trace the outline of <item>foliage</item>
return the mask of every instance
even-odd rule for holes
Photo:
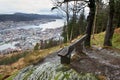
[[[38,44],[40,43],[36,43],[36,46],[35,44],[34,50],[39,50],[40,45]]]
[[[40,62],[47,56],[54,52],[58,51],[60,48],[60,46],[56,46],[51,48],[41,50],[31,51],[32,52],[28,51],[27,51],[23,53],[20,54],[22,55],[23,54],[27,54],[25,56],[21,56],[23,64],[20,65],[21,67],[22,68],[31,64],[38,64],[36,63]],[[0,62],[0,64],[4,65],[2,66],[7,66],[5,65],[9,66],[9,63],[10,64],[14,63],[14,61],[12,60],[14,59],[11,59],[15,57],[19,55],[17,54],[15,55],[10,57],[10,56],[2,58]],[[9,70],[9,67],[8,67],[5,68],[9,71],[7,71],[0,74],[9,74],[7,73],[12,70]],[[8,63],[6,65],[3,64],[5,63],[1,63],[4,61]],[[2,78],[5,76],[0,75],[0,77],[2,77]],[[12,61],[13,61],[13,62],[11,63],[8,62]],[[19,65],[17,66],[16,67],[16,68],[20,66]],[[14,68],[16,70],[13,70],[13,72],[17,70]],[[16,62],[15,63],[19,63],[20,62]],[[4,68],[5,67],[1,68],[4,69]],[[12,73],[11,71],[10,75]],[[11,66],[13,65],[10,65]],[[1,80],[1,78],[0,79]]]
[[[79,29],[78,28],[79,32],[80,35],[85,33],[86,28],[87,24],[87,20],[85,18],[84,10],[83,10],[80,15],[78,20],[77,25]]]
[[[50,38],[52,39],[46,40],[42,41],[44,40],[41,41],[40,49],[47,49],[61,44],[62,42],[62,41],[59,37],[59,40],[54,40],[54,38]]]
[[[7,57],[0,59],[0,65],[6,65],[11,64],[17,61],[21,58],[26,56],[29,52],[25,51],[25,52],[18,54],[15,55],[13,52],[13,55],[11,57]]]
[[[77,24],[75,18],[74,17],[69,21],[68,26],[68,39],[71,40],[76,37],[76,34],[78,34],[78,29],[75,28],[77,28]]]
[[[103,46],[102,43],[103,45],[105,32],[100,32],[102,33],[96,34],[95,35],[94,39],[91,40],[91,43],[92,45]],[[120,49],[120,33],[116,33],[116,31],[113,36],[112,43],[113,43],[113,47],[116,48]]]
[[[64,25],[63,28],[62,36],[64,37],[64,41],[62,42],[66,43],[67,41],[67,34],[66,27],[68,26]]]
[[[120,12],[120,0],[115,0],[115,12],[114,17],[115,15],[114,20],[114,24],[116,27],[120,27],[120,14],[119,16]]]
[[[96,4],[97,13],[95,17],[96,19],[95,23],[94,23],[96,27],[94,28],[93,32],[98,33],[102,32],[106,30],[107,33],[105,37],[104,43],[105,44],[103,45],[108,44],[112,46],[112,45],[111,41],[112,37],[113,34],[112,29],[117,26],[118,28],[120,25],[120,8],[119,10],[120,6],[120,0],[110,0],[109,4],[103,4],[105,3],[101,0],[89,0],[90,3],[88,4],[90,9],[90,11],[94,9],[95,12],[95,2]],[[67,10],[65,6],[61,9],[65,9],[65,10],[62,10],[67,14],[69,14],[69,18],[70,17],[70,10],[72,13],[72,17],[70,18],[69,19],[71,20],[67,20],[68,23],[64,27],[62,36],[64,37],[64,42],[68,41],[69,39],[70,41],[75,38],[79,35],[84,33],[85,32],[86,20],[84,23],[84,15],[81,14],[79,19],[77,19],[78,15],[76,15],[81,13],[77,12],[79,13],[76,12],[82,10],[78,8],[84,8],[83,7],[88,3],[84,3],[84,0],[83,3],[81,2],[83,4],[79,4],[79,7],[78,7],[77,3],[78,4],[76,0],[75,0],[73,5],[72,5],[73,9],[72,7],[71,9],[71,5],[68,5],[68,9],[68,11],[65,11]],[[90,46],[89,42],[90,43],[91,32],[92,24],[94,21],[93,17],[94,15],[90,18],[88,18],[88,24],[87,26],[91,28],[87,28],[86,32],[88,32],[87,34],[89,35],[87,39],[86,40],[86,44],[87,42]],[[113,13],[114,15],[114,10],[115,8],[115,12],[114,21],[112,18]],[[68,2],[68,0],[63,0],[67,3],[72,4]],[[106,29],[106,25],[109,28],[111,29]],[[59,7],[63,5],[61,2]],[[57,7],[53,7],[54,10]],[[94,12],[90,12],[91,15]],[[75,16],[77,18],[74,18],[74,14]],[[56,1],[56,2],[58,1],[59,4],[59,0]],[[89,17],[91,16],[90,14]],[[111,24],[113,23],[114,25]],[[115,5],[114,3],[115,1]],[[109,12],[109,16],[108,14]],[[115,27],[112,27],[113,26]]]
[[[119,49],[120,49],[120,34],[115,33],[113,36],[113,41],[112,39],[113,47],[115,47]]]
[[[31,52],[31,53],[24,57],[24,61],[26,65],[33,64],[37,64],[37,63],[42,61],[45,57],[54,52],[60,48],[60,46],[56,46],[54,47],[53,47],[46,49],[39,50]]]
[[[86,27],[86,21],[84,13],[84,10],[80,15],[80,16],[81,17],[77,18],[73,16],[68,23],[68,29],[67,27],[68,31],[67,29],[68,33],[68,36],[69,40],[72,40],[81,34],[84,34]],[[67,34],[66,29],[65,31],[66,26],[64,26],[62,35],[64,38],[64,42],[68,41],[67,40]]]
[[[25,73],[24,80],[28,80],[26,79],[33,73],[33,69],[31,69],[26,75]]]
[[[105,31],[107,25],[108,15],[108,5],[104,5],[103,2],[99,2],[98,11],[96,17],[96,26],[95,33],[99,33]]]
[[[4,80],[13,80],[14,78],[18,73],[18,71],[16,72],[11,75],[11,76]]]
[[[75,1],[72,2],[74,3],[69,3],[68,1],[54,0],[53,1],[54,7],[50,10],[59,9],[57,10],[62,12],[61,13],[65,14],[64,18],[67,20],[65,21],[66,23],[64,27],[62,36],[64,37],[64,42],[66,42],[70,41],[75,38],[80,34],[80,28],[78,27],[80,27],[78,23],[78,19],[79,15],[80,14],[82,9],[84,9],[87,5],[86,6],[87,3],[83,1],[79,1],[81,2],[75,0]],[[82,29],[82,26],[84,26],[84,22],[83,25],[81,24],[81,29],[85,30],[83,29],[84,27]],[[80,19],[82,19],[81,17]]]
[[[92,45],[103,46],[104,38],[105,32],[102,32],[98,34],[95,34],[94,38],[90,38],[92,39],[91,42]]]
[[[4,77],[2,76],[4,75],[0,74],[0,80]]]

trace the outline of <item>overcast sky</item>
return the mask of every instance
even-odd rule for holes
[[[40,14],[46,13],[44,14],[48,13],[46,14],[51,13],[53,12],[50,11],[51,7],[53,7],[52,1],[50,0],[0,0],[0,14],[14,13],[17,12],[32,13],[42,13]]]
[[[52,14],[57,13],[55,11],[51,12],[51,8],[53,7],[53,4],[51,0],[0,0],[0,14],[7,14],[11,13],[9,14],[19,12],[27,13],[31,13],[46,14]],[[108,0],[103,0],[106,1]]]

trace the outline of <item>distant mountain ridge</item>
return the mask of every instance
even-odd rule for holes
[[[18,21],[16,22],[23,21],[30,21],[35,20],[48,19],[60,19],[62,18],[54,15],[46,15],[36,14],[32,14],[20,13],[16,13],[14,14],[0,14],[0,22],[3,21]]]

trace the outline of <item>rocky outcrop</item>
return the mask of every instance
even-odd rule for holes
[[[71,68],[67,66],[63,65],[60,64],[60,59],[57,55],[57,53],[53,54],[46,58],[43,62],[44,63],[40,63],[37,65],[27,67],[20,71],[18,75],[13,79],[16,80],[98,80],[95,75],[94,75],[90,73],[85,73],[87,74],[83,73],[78,73],[74,70]]]

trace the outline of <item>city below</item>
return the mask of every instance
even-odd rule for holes
[[[17,51],[32,50],[36,44],[36,43],[40,43],[41,40],[48,40],[52,38],[56,40],[60,39],[61,38],[62,28],[64,24],[64,21],[61,19],[43,19],[41,20],[25,21],[16,22],[12,21],[10,21],[0,22],[0,54],[5,54],[9,53],[13,51]]]

